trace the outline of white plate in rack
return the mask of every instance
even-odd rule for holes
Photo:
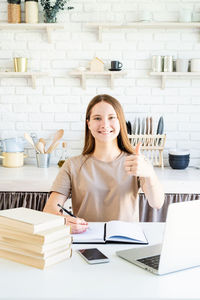
[[[146,125],[145,127],[146,123],[146,120],[147,119],[143,118],[141,124],[142,122],[141,126],[142,124],[141,133],[142,134],[144,135],[146,131]]]

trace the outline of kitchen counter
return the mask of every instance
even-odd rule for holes
[[[59,169],[56,165],[49,168],[39,168],[33,165],[26,165],[21,168],[5,168],[0,165],[0,191],[5,191],[15,192],[19,191],[24,192],[49,192],[53,181],[58,173]],[[192,168],[188,168],[184,170],[174,170],[170,168],[166,167],[163,169],[159,168],[155,168],[155,170],[161,183],[163,184],[165,193],[174,194],[200,194],[200,170]]]

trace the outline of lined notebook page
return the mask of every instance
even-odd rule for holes
[[[107,222],[106,229],[106,240],[112,239],[112,238],[117,240],[122,239],[131,239],[146,242],[146,239],[144,235],[143,231],[141,227],[138,223],[125,222],[119,221],[109,221],[111,222]]]
[[[73,234],[72,236],[73,238],[73,242],[77,243],[78,242],[82,243],[85,242],[91,242],[93,243],[98,242],[96,243],[104,242],[104,229],[105,223],[99,222],[89,222],[89,227],[85,232],[78,234]]]

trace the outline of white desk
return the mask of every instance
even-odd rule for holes
[[[199,283],[200,277],[200,267],[186,270],[162,276],[154,275],[116,256],[114,251],[134,247],[133,245],[118,245],[120,244],[108,245],[97,245],[97,247],[105,253],[110,259],[110,263],[95,265],[89,265],[74,251],[71,259],[50,267],[43,271],[2,259],[0,259],[0,299],[21,300],[49,299],[54,300],[60,299],[75,300],[115,299],[119,300],[142,299],[150,299],[154,300],[159,299],[200,299],[200,287]],[[154,244],[161,241],[164,227],[163,223],[144,223],[142,224],[150,244]],[[74,245],[73,249],[88,247],[94,247],[94,245]]]

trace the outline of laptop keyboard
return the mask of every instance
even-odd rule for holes
[[[158,270],[159,265],[160,255],[155,255],[157,256],[145,257],[147,258],[138,259],[138,261],[155,269]]]

